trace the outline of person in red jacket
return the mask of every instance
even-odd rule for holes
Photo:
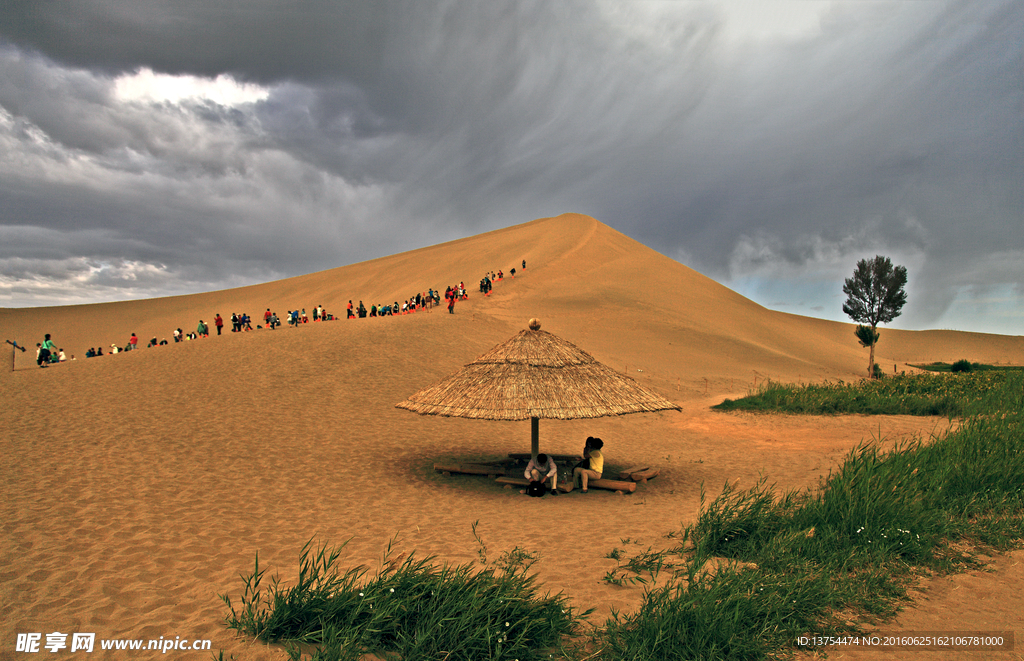
[[[222,328],[224,324],[222,317],[217,313],[215,317],[215,324],[217,331],[217,335],[221,335]]]

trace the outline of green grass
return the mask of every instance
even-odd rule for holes
[[[671,582],[648,592],[638,613],[611,617],[605,628],[606,659],[763,659],[791,655],[797,635],[859,633],[864,626],[891,618],[907,599],[907,590],[923,571],[950,571],[977,563],[963,548],[1010,549],[1024,536],[1024,376],[1016,373],[991,386],[988,380],[975,381],[986,388],[979,397],[967,391],[964,409],[976,411],[957,430],[930,443],[908,440],[883,450],[876,444],[857,447],[816,489],[778,493],[763,480],[746,491],[737,491],[727,484],[719,496],[702,506],[697,522],[672,537],[681,538],[686,544],[669,552],[685,559]],[[711,558],[721,565],[715,573],[704,570]]]
[[[991,410],[994,405],[988,398],[998,395],[1015,373],[1003,371],[983,371],[957,374],[904,375],[854,383],[830,383],[815,385],[799,385],[783,384],[769,380],[761,383],[744,398],[737,400],[727,399],[713,408],[717,410],[826,415],[845,414],[874,414],[960,417],[982,411]]]
[[[582,618],[590,613],[579,613],[560,595],[539,596],[534,577],[526,572],[534,557],[518,548],[503,556],[498,567],[479,569],[472,564],[450,565],[430,558],[393,557],[390,544],[379,571],[367,580],[365,567],[342,571],[337,567],[342,547],[313,546],[312,540],[301,550],[298,582],[285,588],[276,577],[264,585],[265,569],[260,569],[258,555],[253,573],[243,576],[245,586],[238,609],[227,595],[221,595],[230,612],[226,619],[228,627],[267,642],[284,642],[291,658],[297,660],[307,655],[311,661],[354,661],[367,653],[381,654],[388,658],[473,660],[484,659],[519,659],[523,661],[545,658],[560,646],[566,636],[575,634]]]

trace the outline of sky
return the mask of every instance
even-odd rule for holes
[[[773,310],[844,321],[842,286],[860,260],[881,254],[908,268],[907,305],[890,327],[1024,334],[1024,3],[912,1],[489,0],[485,2],[360,0],[0,0],[0,307],[30,307],[134,299],[225,289],[324,270],[567,212],[585,213]]]

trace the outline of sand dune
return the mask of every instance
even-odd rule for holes
[[[400,547],[461,562],[477,559],[474,520],[492,558],[518,544],[538,552],[540,579],[585,607],[629,609],[639,604],[640,590],[607,585],[601,578],[616,563],[604,556],[625,537],[656,546],[696,514],[702,480],[712,492],[728,479],[751,484],[761,472],[784,488],[812,485],[862,439],[941,432],[944,421],[903,418],[769,418],[711,413],[706,407],[765,378],[804,381],[859,378],[868,357],[852,336],[852,326],[770,311],[586,216],[566,215],[346,267],[262,285],[190,296],[71,307],[0,310],[2,333],[32,347],[48,332],[77,362],[38,370],[32,352],[16,355],[16,370],[0,372],[4,456],[0,588],[0,658],[27,658],[13,652],[17,632],[95,632],[98,638],[201,637],[239,658],[281,659],[280,649],[252,646],[224,629],[220,593],[240,593],[239,573],[251,569],[255,552],[287,580],[294,575],[298,550],[310,537],[344,543],[349,564],[374,564],[387,541],[397,535]],[[578,453],[587,434],[603,437],[611,465],[654,463],[664,474],[629,497],[605,493],[530,500],[472,478],[441,478],[432,472],[432,462],[453,457],[488,457],[529,448],[529,425],[422,417],[393,407],[397,401],[443,377],[520,330],[530,318],[682,405],[684,411],[575,422],[541,422],[542,448],[553,453]],[[88,347],[124,343],[133,331],[144,340],[232,313],[323,306],[342,317],[348,299],[380,304],[464,280],[472,295],[450,315],[438,310],[391,318],[338,321],[210,338],[96,359],[81,358]],[[1024,365],[1024,338],[965,333],[884,331],[877,358],[882,365],[956,358]],[[999,608],[1003,593],[985,587],[967,608],[952,596],[924,605],[937,623],[954,611],[975,629],[1023,629],[1018,610]],[[490,298],[475,293],[484,271],[518,268],[524,258],[528,269],[497,284]],[[1001,584],[1020,593],[1019,554],[1001,570]],[[209,653],[176,653],[183,658],[209,658]]]

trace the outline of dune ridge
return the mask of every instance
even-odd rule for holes
[[[217,312],[228,322],[231,312],[248,312],[258,324],[268,307],[283,317],[287,310],[320,306],[342,318],[349,299],[367,304],[388,303],[462,281],[473,294],[482,275],[502,268],[507,274],[525,258],[528,266],[514,290],[498,285],[484,307],[474,300],[466,309],[518,325],[529,309],[548,316],[547,324],[585,335],[592,319],[613,321],[624,330],[666,336],[683,358],[727,370],[755,363],[792,369],[796,364],[825,373],[834,370],[859,375],[864,351],[852,340],[852,325],[768,310],[679,263],[584,215],[565,214],[387,257],[269,283],[206,293],[144,300],[41,308],[0,308],[0,324],[10,336],[31,349],[49,331],[66,352],[81,358],[89,347],[124,346],[133,331],[143,344],[151,337],[170,340],[175,327],[192,332],[201,318],[209,325]],[[880,364],[966,358],[976,361],[1006,363],[1019,361],[1023,338],[956,331],[903,331],[883,328],[884,339],[878,346]],[[16,356],[16,368],[27,367],[35,360],[32,351]],[[688,349],[681,346],[688,335],[695,338]],[[587,321],[574,323],[582,315]]]
[[[567,214],[380,259],[262,285],[188,296],[83,306],[0,310],[0,328],[31,348],[47,332],[80,360],[52,368],[36,369],[31,353],[16,356],[16,371],[0,370],[2,451],[7,460],[0,511],[0,658],[23,658],[12,651],[17,632],[96,632],[98,638],[200,637],[240,659],[284,659],[282,650],[237,639],[225,629],[219,593],[239,594],[239,573],[251,569],[255,553],[286,581],[294,576],[298,550],[310,537],[346,545],[346,563],[374,566],[386,542],[397,536],[399,547],[461,563],[478,559],[473,522],[493,557],[517,544],[538,552],[537,573],[545,586],[599,612],[636,608],[641,591],[609,585],[601,579],[616,563],[605,556],[625,537],[656,546],[696,514],[703,482],[711,493],[727,480],[749,485],[763,473],[782,488],[810,487],[861,440],[943,432],[949,421],[899,417],[789,418],[711,413],[706,407],[765,378],[789,380],[855,379],[863,372],[866,355],[853,338],[852,326],[770,311],[587,216]],[[631,497],[602,493],[530,500],[475,478],[442,478],[431,470],[435,460],[494,457],[529,448],[529,424],[433,418],[394,408],[398,401],[451,373],[522,329],[531,316],[606,364],[649,386],[684,410],[581,421],[542,421],[541,448],[553,454],[578,453],[587,434],[604,438],[609,465],[657,464],[663,473]],[[323,306],[342,317],[347,299],[386,302],[462,280],[471,294],[450,316],[443,309],[384,319],[343,320],[210,338],[94,359],[80,358],[86,347],[157,336],[229,313]],[[880,364],[967,358],[978,361],[1024,364],[1024,338],[948,332],[885,332],[878,349]],[[979,629],[1023,629],[1010,590],[1022,591],[1018,554],[997,575],[1006,591],[982,581],[972,603],[955,604],[958,620]],[[524,258],[528,269],[482,298],[475,287],[485,271],[518,267]],[[95,653],[97,658],[125,658],[125,652]],[[181,653],[182,658],[209,658],[208,653]]]

